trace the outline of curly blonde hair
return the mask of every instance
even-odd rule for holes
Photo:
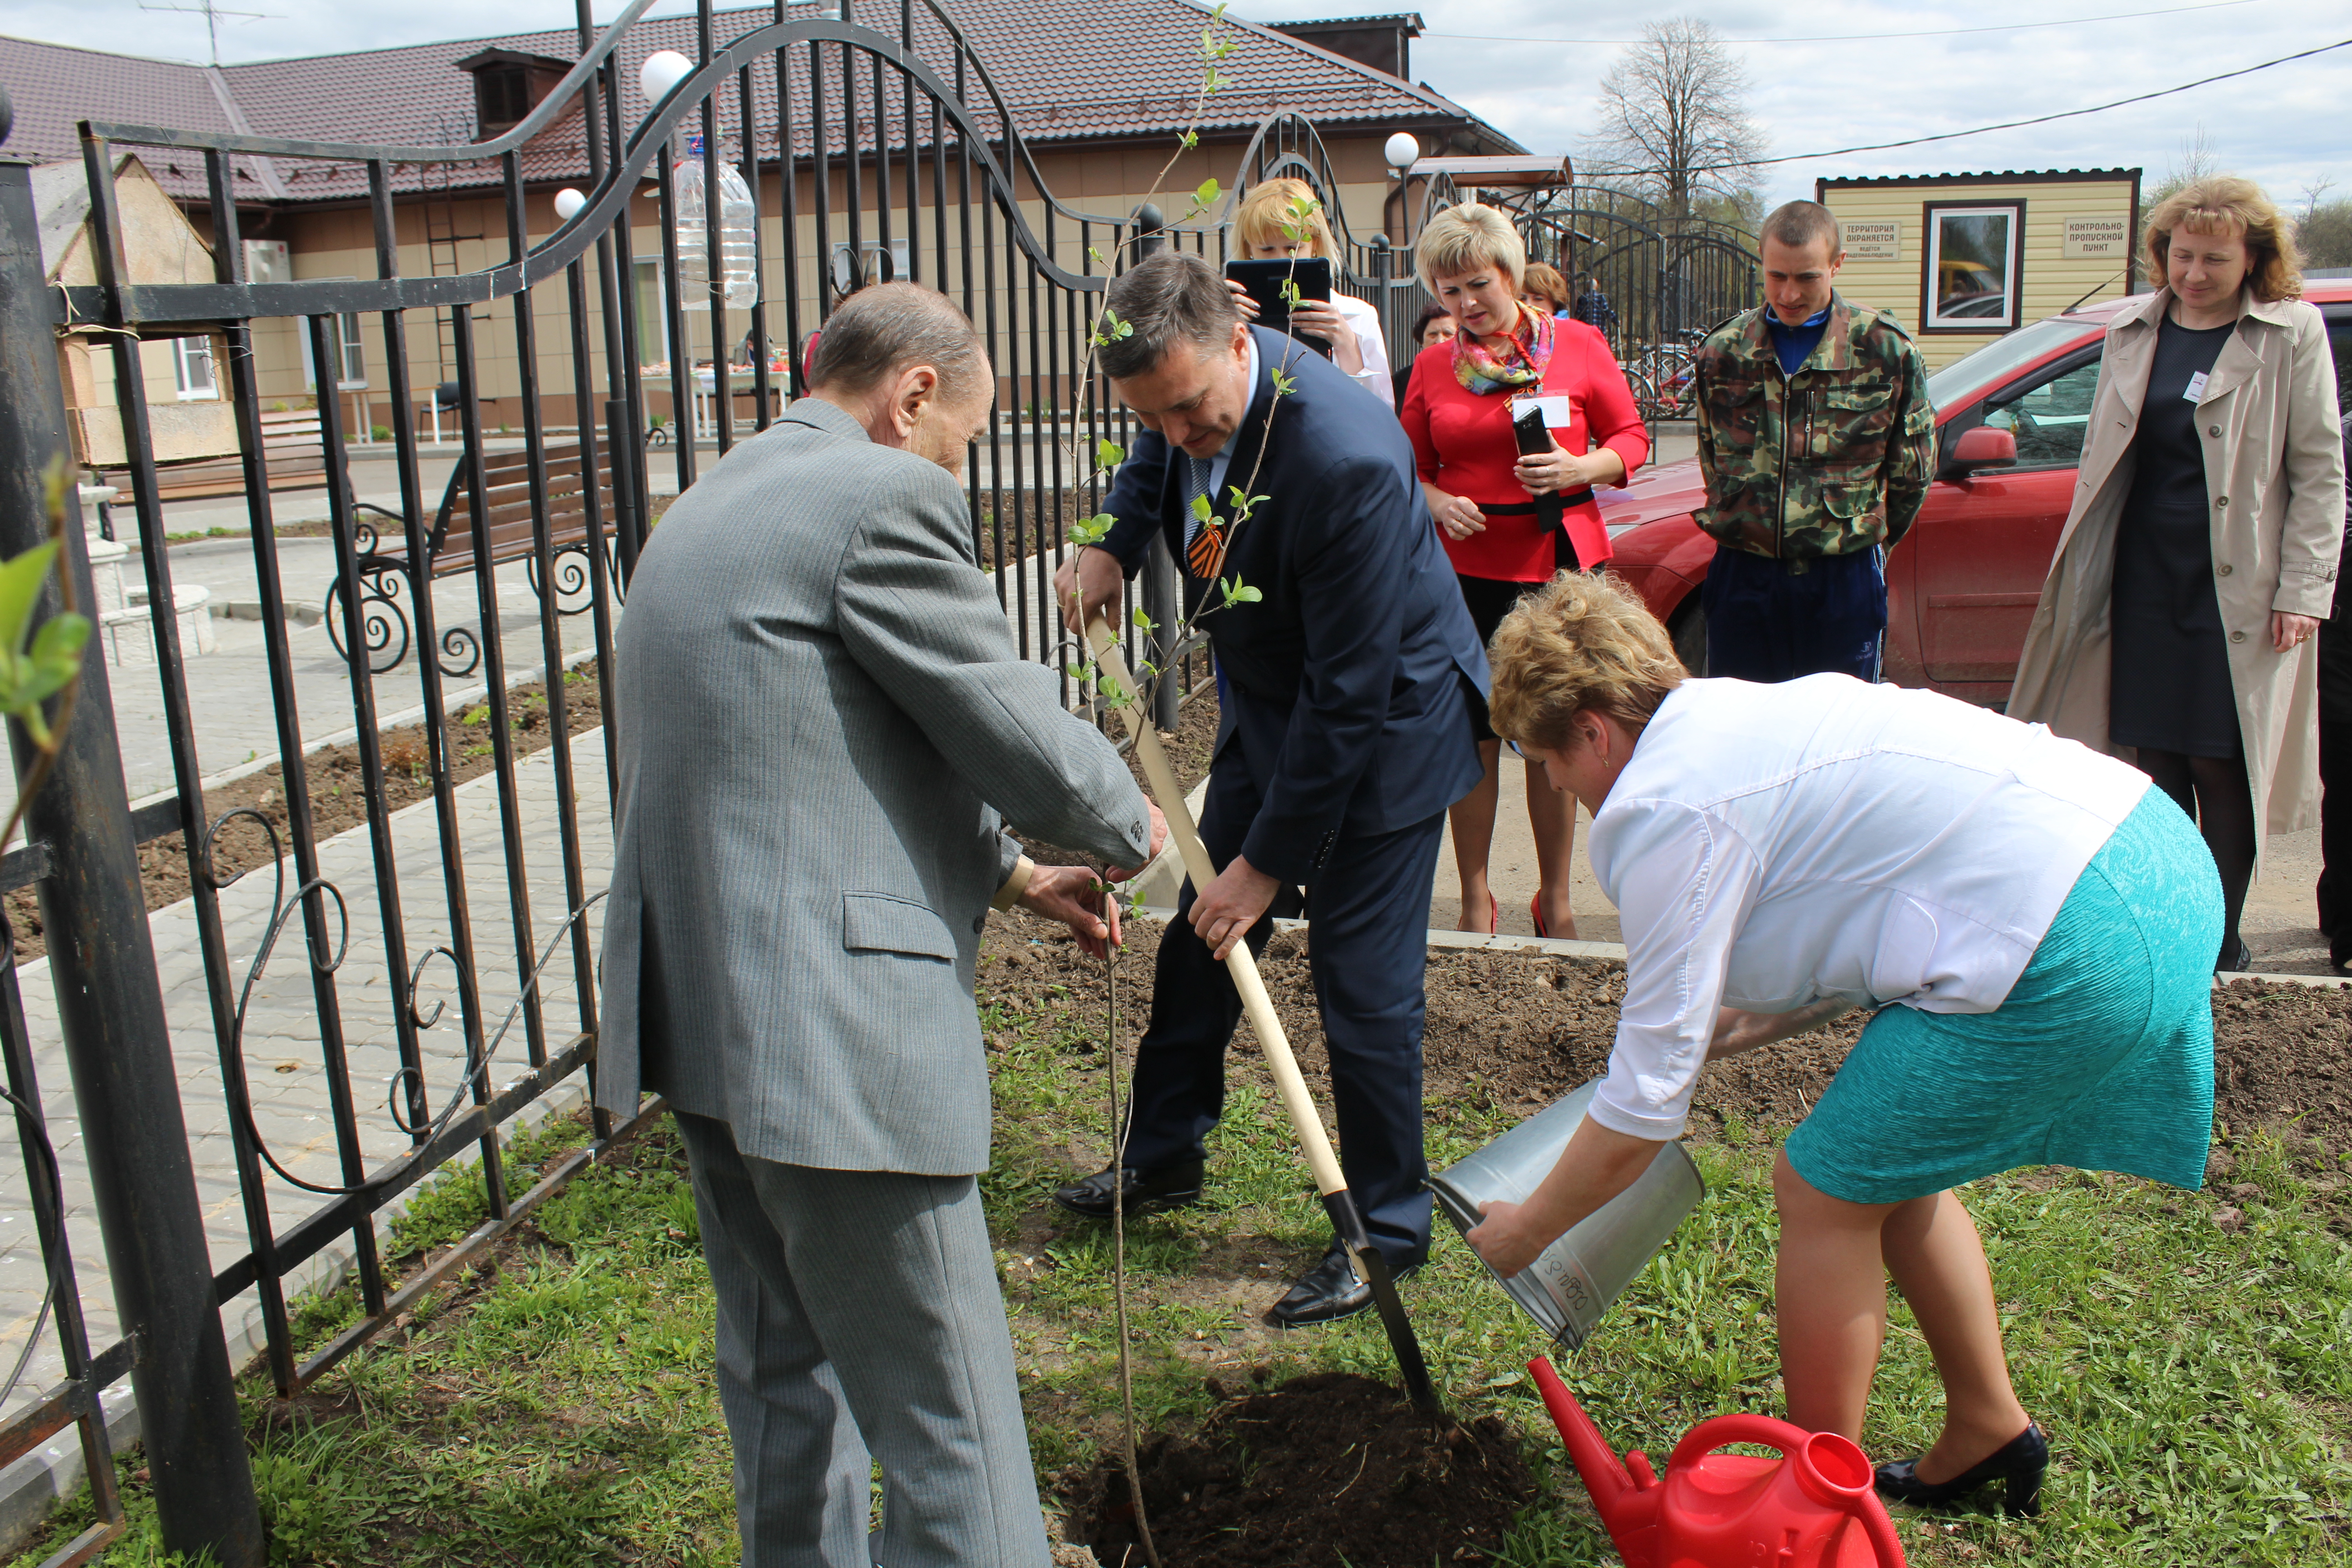
[[[2169,247],[2175,230],[2208,235],[2242,235],[2251,264],[2246,285],[2257,300],[2265,303],[2302,298],[2302,257],[2290,224],[2253,182],[2233,175],[2220,175],[2190,182],[2158,204],[2149,215],[2144,236],[2153,280],[2160,284],[2167,277]]]
[[[1235,218],[1235,236],[1247,247],[1282,247],[1295,242],[1287,230],[1304,226],[1309,256],[1337,259],[1336,243],[1319,198],[1307,182],[1295,177],[1276,177],[1254,185],[1239,205]],[[1303,224],[1292,216],[1294,204],[1306,204],[1310,209]]]
[[[1519,290],[1527,266],[1524,244],[1509,219],[1498,210],[1476,202],[1465,202],[1439,210],[1425,225],[1413,247],[1420,283],[1433,295],[1436,293],[1436,277],[1457,276],[1487,267],[1498,268],[1508,275],[1514,294]]]
[[[1503,739],[1557,751],[1566,749],[1574,718],[1588,710],[1610,716],[1638,736],[1666,696],[1687,677],[1667,633],[1634,594],[1607,574],[1561,571],[1547,586],[1523,600],[1502,620],[1488,651],[1492,671],[1490,725]]]

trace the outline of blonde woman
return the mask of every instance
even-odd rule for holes
[[[2346,510],[2335,371],[2320,311],[2302,300],[2298,257],[2285,221],[2252,182],[2224,176],[2192,182],[2151,212],[2144,237],[2147,263],[2163,286],[2119,313],[2109,326],[2074,501],[2023,647],[2008,711],[2098,749],[2131,757],[2199,824],[2223,885],[2226,913],[2215,968],[2243,971],[2251,958],[2237,927],[2266,834],[2312,826],[2318,798],[2316,661],[2308,643],[2331,606]]]
[[[1334,237],[1318,199],[1307,183],[1291,176],[1262,181],[1243,199],[1236,215],[1234,231],[1242,259],[1259,260],[1318,258],[1331,261],[1336,276],[1341,265]],[[1375,307],[1335,290],[1328,301],[1307,301],[1291,315],[1295,332],[1329,343],[1333,363],[1385,405],[1394,407],[1387,350]],[[1234,291],[1246,318],[1255,319],[1256,303],[1234,284]],[[1293,216],[1303,206],[1312,207],[1302,223]],[[1304,237],[1294,238],[1289,230],[1304,228]]]
[[[1593,571],[1612,554],[1592,487],[1621,484],[1648,455],[1648,438],[1632,394],[1606,339],[1588,325],[1522,303],[1526,256],[1518,236],[1503,213],[1468,202],[1433,216],[1414,247],[1422,284],[1457,322],[1455,336],[1420,351],[1399,416],[1414,447],[1423,489],[1482,642],[1489,640],[1512,605],[1562,569]],[[1481,721],[1485,777],[1451,812],[1464,930],[1492,931],[1499,927],[1499,905],[1488,883],[1488,864],[1499,793],[1499,741]],[[1551,790],[1530,764],[1525,783],[1540,881],[1529,910],[1537,935],[1571,938],[1577,933],[1570,905],[1575,803]],[[1541,398],[1554,445],[1549,452],[1522,456],[1514,437],[1512,404],[1524,395]]]
[[[1876,1014],[1776,1162],[1778,1328],[1789,1420],[1859,1441],[1885,1327],[1888,1276],[1911,1306],[1947,1394],[1944,1429],[1927,1453],[1878,1467],[1877,1489],[1894,1501],[1948,1507],[2000,1480],[2010,1512],[2036,1512],[2049,1447],[2012,1388],[1988,1260],[1956,1186],[2015,1167],[2060,1163],[2200,1186],[2210,1133],[2213,1075],[2208,959],[2221,921],[2220,886],[2189,822],[2140,773],[2078,743],[1944,696],[1823,673],[1777,684],[1685,679],[1664,631],[1630,592],[1605,577],[1564,575],[1507,617],[1491,647],[1493,724],[1592,813],[1591,866],[1624,921],[1626,994],[1606,1077],[1561,1158],[1524,1205],[1488,1203],[1468,1241],[1507,1278],[1629,1184],[1683,1128],[1704,1063],[1801,1034],[1855,1006]]]

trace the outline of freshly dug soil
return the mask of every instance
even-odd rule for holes
[[[1461,1426],[1420,1415],[1390,1386],[1353,1374],[1323,1373],[1234,1399],[1213,1413],[1193,1437],[1161,1437],[1138,1455],[1147,1521],[1162,1560],[1187,1568],[1414,1568],[1488,1562],[1536,1491],[1513,1433],[1494,1415]],[[1142,1561],[1127,1478],[1115,1455],[1097,1472],[1070,1530],[1106,1568]]]
[[[2250,980],[2231,982],[2215,993],[2216,1122],[2232,1138],[2257,1128],[2278,1131],[2339,1155],[2352,1148],[2352,984],[2326,988]]]
[[[360,752],[354,743],[326,748],[305,758],[304,766],[315,837],[320,841],[367,821]],[[432,795],[433,787],[425,728],[416,723],[381,733],[386,809],[393,812]],[[292,845],[281,763],[204,793],[205,812],[214,822],[234,809],[251,808],[267,816],[277,832],[279,852],[290,855]],[[187,897],[192,889],[188,855],[176,831],[141,846],[138,850],[145,907],[152,911]],[[486,702],[478,701],[444,723],[454,783],[464,783],[495,768]],[[214,874],[220,883],[270,860],[269,837],[250,817],[226,826],[213,843]],[[535,682],[509,689],[509,719],[518,758],[545,748],[552,742],[545,684]],[[574,736],[603,724],[597,661],[582,665],[562,686],[567,731]],[[6,915],[15,932],[16,962],[26,962],[47,953],[42,923],[35,891],[27,887],[6,895]]]
[[[1444,1121],[1467,1107],[1524,1118],[1604,1070],[1625,985],[1622,966],[1615,963],[1474,951],[1432,952],[1427,968],[1424,1093],[1430,1117]],[[2257,1130],[2278,1132],[2307,1152],[2338,1158],[2352,1152],[2352,984],[2327,988],[2240,980],[2215,992],[2216,1127],[2232,1140]],[[1857,1013],[1818,1032],[1707,1067],[1694,1097],[1693,1137],[1739,1142],[1789,1128],[1811,1112],[1868,1020]],[[1032,1014],[1100,996],[1101,971],[1043,922],[1000,919],[992,921],[979,982],[983,995]],[[1307,932],[1286,931],[1274,937],[1260,967],[1267,988],[1318,1099],[1328,1102],[1328,1064],[1306,956]],[[1120,973],[1129,987],[1149,987],[1161,930],[1158,922],[1130,922]]]

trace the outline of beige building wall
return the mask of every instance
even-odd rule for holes
[[[1171,161],[1167,147],[1129,147],[1040,154],[1037,172],[1066,207],[1105,218],[1122,218],[1149,200],[1177,222],[1202,180],[1218,179],[1222,195],[1200,224],[1221,216],[1243,143],[1192,148]],[[1029,270],[1013,254],[1001,213],[993,219],[993,250],[986,254],[978,208],[971,216],[975,317],[985,328],[992,299],[1002,395],[1015,395],[1009,375],[1023,373],[1022,404],[1056,400],[1064,387],[1029,384]],[[401,268],[409,277],[442,271],[479,272],[507,260],[503,204],[494,197],[452,202],[432,216],[436,230],[457,235],[454,244],[428,245],[426,204],[404,201],[394,212]],[[355,208],[283,215],[270,234],[286,241],[297,279],[374,277],[374,238],[369,212]],[[471,310],[484,430],[520,432],[523,418],[513,301],[501,299]],[[542,412],[552,426],[574,423],[570,288],[561,277],[531,290]],[[1391,182],[1381,162],[1380,139],[1370,136],[1328,143],[1339,185],[1334,199],[1360,238],[1377,231]],[[298,406],[319,391],[307,368],[302,323],[284,319],[254,322],[255,364],[265,405]],[[918,245],[923,281],[963,297],[963,222],[958,198],[961,160],[950,158],[946,181],[949,223],[945,258],[940,252],[930,162],[921,167]],[[353,440],[393,421],[381,314],[368,312],[341,327],[357,343],[364,384],[338,391]],[[457,377],[454,336],[444,312],[417,310],[405,318],[412,402],[426,433],[434,385]],[[763,179],[761,249],[769,342],[778,353],[787,349],[782,176]],[[820,266],[811,171],[798,174],[800,216],[795,224],[801,331],[815,327]],[[1108,270],[1087,252],[1111,253],[1110,233],[1057,215],[1051,225],[1054,259],[1073,273]],[[631,213],[632,257],[647,285],[656,275],[660,248],[656,203],[641,194]],[[656,293],[639,317],[641,361],[664,368],[670,354]],[[598,398],[604,392],[604,327],[593,265],[587,272],[590,353]],[[830,240],[848,242],[846,174],[836,160],[830,172]],[[525,217],[534,244],[558,227],[551,191],[530,194]],[[891,229],[896,247],[908,245],[904,160],[893,164]],[[1018,210],[1041,245],[1047,237],[1046,205],[1024,176]],[[872,162],[864,166],[862,238],[869,253],[879,247]],[[709,312],[686,314],[692,360],[711,358]],[[673,416],[666,386],[648,386],[648,412]],[[741,342],[749,315],[728,312],[730,345]],[[1065,305],[1053,325],[1066,353],[1070,322]],[[749,397],[738,403],[739,417],[751,418]]]
[[[1848,257],[1836,286],[1851,300],[1892,310],[1914,334],[1930,368],[1939,368],[1997,339],[2002,332],[1940,330],[1924,325],[1927,302],[1927,252],[1930,207],[2022,203],[2024,215],[2016,325],[2027,325],[2084,301],[2118,297],[2129,291],[2127,268],[2137,241],[2139,171],[2099,172],[2093,176],[1940,176],[1910,181],[1822,182],[1820,196],[1846,231]]]

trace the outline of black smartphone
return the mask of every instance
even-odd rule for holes
[[[1513,428],[1518,452],[1522,455],[1537,455],[1553,451],[1555,445],[1539,402],[1532,398],[1522,403],[1513,420]]]
[[[1258,307],[1257,324],[1276,331],[1289,331],[1291,310],[1284,288],[1286,280],[1296,283],[1300,300],[1328,303],[1332,294],[1333,274],[1330,261],[1323,257],[1264,260],[1230,260],[1225,264],[1224,276],[1243,288]],[[1329,344],[1320,338],[1301,335],[1297,341],[1328,357],[1331,352]]]

